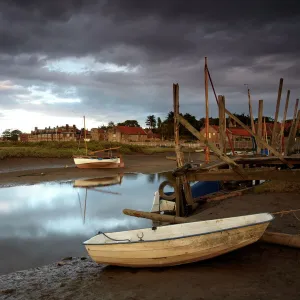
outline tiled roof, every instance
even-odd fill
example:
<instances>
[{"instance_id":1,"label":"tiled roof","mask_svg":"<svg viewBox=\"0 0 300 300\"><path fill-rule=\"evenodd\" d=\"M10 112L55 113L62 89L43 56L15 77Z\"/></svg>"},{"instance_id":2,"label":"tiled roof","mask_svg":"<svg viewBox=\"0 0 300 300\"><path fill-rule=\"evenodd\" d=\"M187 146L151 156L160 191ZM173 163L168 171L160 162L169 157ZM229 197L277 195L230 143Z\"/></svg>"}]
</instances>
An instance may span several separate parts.
<instances>
[{"instance_id":1,"label":"tiled roof","mask_svg":"<svg viewBox=\"0 0 300 300\"><path fill-rule=\"evenodd\" d=\"M122 126L117 126L116 130L117 129L120 132L127 135L146 135L145 131L140 127L136 127Z\"/></svg>"}]
</instances>

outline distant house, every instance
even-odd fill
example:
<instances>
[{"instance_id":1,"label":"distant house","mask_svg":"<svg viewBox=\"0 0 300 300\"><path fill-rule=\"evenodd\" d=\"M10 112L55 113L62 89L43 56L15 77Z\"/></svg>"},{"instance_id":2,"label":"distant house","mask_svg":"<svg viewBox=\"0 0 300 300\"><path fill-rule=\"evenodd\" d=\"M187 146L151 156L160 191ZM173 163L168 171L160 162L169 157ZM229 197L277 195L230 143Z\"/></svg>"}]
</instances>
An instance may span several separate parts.
<instances>
[{"instance_id":1,"label":"distant house","mask_svg":"<svg viewBox=\"0 0 300 300\"><path fill-rule=\"evenodd\" d=\"M154 132L150 129L144 129L145 133L146 131L147 136L147 140L154 141L160 141L161 139L161 135L156 133L152 133Z\"/></svg>"},{"instance_id":2,"label":"distant house","mask_svg":"<svg viewBox=\"0 0 300 300\"><path fill-rule=\"evenodd\" d=\"M90 132L91 136L91 140L98 141L106 141L107 139L107 132L104 130L100 128L92 128Z\"/></svg>"},{"instance_id":3,"label":"distant house","mask_svg":"<svg viewBox=\"0 0 300 300\"><path fill-rule=\"evenodd\" d=\"M45 129L40 129L36 127L35 128L30 134L21 134L19 137L19 141L24 142L50 141L75 141L79 138L80 138L81 131L77 129L75 125L71 126L70 127L67 123L66 126L56 127L52 128L48 127L43 128Z\"/></svg>"},{"instance_id":4,"label":"distant house","mask_svg":"<svg viewBox=\"0 0 300 300\"><path fill-rule=\"evenodd\" d=\"M146 140L147 138L147 134L144 130L143 128L139 127L118 126L116 126L108 130L108 135L107 133L108 141L117 142L142 142Z\"/></svg>"}]
</instances>

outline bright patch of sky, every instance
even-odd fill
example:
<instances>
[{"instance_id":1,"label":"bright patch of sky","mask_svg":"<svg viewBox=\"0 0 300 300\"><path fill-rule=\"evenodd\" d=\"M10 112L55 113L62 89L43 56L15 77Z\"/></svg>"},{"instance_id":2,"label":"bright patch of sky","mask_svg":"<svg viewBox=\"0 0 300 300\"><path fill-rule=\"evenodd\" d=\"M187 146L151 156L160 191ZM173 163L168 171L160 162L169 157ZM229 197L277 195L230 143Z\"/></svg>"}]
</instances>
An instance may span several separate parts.
<instances>
[{"instance_id":1,"label":"bright patch of sky","mask_svg":"<svg viewBox=\"0 0 300 300\"><path fill-rule=\"evenodd\" d=\"M88 57L77 58L73 57L65 58L58 60L48 60L47 64L43 67L51 71L58 72L62 72L72 74L87 74L90 72L100 72L119 73L117 72L124 73L137 73L139 69L139 66L132 67L128 65L118 65L111 63L106 63L108 62L103 63L96 60L94 58Z\"/></svg>"},{"instance_id":2,"label":"bright patch of sky","mask_svg":"<svg viewBox=\"0 0 300 300\"><path fill-rule=\"evenodd\" d=\"M83 128L83 117L73 116L63 117L48 115L44 113L35 112L31 112L20 109L15 110L2 110L0 118L0 134L7 129L19 129L23 132L31 132L35 126L42 129L46 127L63 126L66 124L73 125L73 124L77 126L77 128ZM102 124L93 119L89 118L86 121L86 129L96 128Z\"/></svg>"}]
</instances>

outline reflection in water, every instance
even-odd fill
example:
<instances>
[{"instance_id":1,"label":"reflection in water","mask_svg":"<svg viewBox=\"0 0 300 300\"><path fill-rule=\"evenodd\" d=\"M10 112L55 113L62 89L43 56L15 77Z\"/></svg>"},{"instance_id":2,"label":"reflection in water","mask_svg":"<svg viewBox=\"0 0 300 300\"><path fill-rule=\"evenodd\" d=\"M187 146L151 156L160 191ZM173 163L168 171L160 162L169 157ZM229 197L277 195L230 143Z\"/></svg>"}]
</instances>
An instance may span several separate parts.
<instances>
[{"instance_id":1,"label":"reflection in water","mask_svg":"<svg viewBox=\"0 0 300 300\"><path fill-rule=\"evenodd\" d=\"M125 174L121 176L121 182L116 184L115 178L111 178L113 186L108 184L107 178L97 185L78 187L71 181L63 183L47 183L28 186L20 186L0 189L0 250L1 256L6 258L0 265L0 274L53 262L65 256L74 256L87 255L82 242L100 231L108 232L134 229L152 226L152 221L125 215L121 211L125 208L147 211L151 210L154 193L157 189L160 182L166 179L163 175L157 176L138 174L134 176Z\"/></svg>"}]
</instances>

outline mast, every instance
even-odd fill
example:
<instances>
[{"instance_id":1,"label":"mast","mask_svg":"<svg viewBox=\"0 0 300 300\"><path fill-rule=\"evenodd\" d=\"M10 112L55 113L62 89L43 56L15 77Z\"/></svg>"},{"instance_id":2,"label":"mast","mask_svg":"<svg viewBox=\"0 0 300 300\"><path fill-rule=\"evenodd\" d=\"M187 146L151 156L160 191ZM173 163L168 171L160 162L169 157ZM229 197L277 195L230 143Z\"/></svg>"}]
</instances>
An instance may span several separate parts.
<instances>
[{"instance_id":1,"label":"mast","mask_svg":"<svg viewBox=\"0 0 300 300\"><path fill-rule=\"evenodd\" d=\"M86 137L86 133L85 120L85 116L83 116L84 120L84 140L85 144L86 154L87 156L87 148Z\"/></svg>"},{"instance_id":2,"label":"mast","mask_svg":"<svg viewBox=\"0 0 300 300\"><path fill-rule=\"evenodd\" d=\"M205 100L206 112L205 127L205 131L206 141L208 141L209 133L209 111L208 94L208 81L207 64L207 57L205 57L204 75L205 79ZM209 161L209 149L207 145L206 144L205 153L205 160L207 164Z\"/></svg>"}]
</instances>

